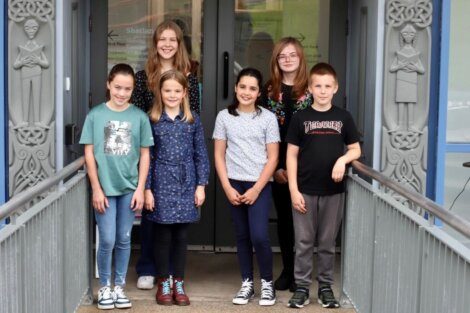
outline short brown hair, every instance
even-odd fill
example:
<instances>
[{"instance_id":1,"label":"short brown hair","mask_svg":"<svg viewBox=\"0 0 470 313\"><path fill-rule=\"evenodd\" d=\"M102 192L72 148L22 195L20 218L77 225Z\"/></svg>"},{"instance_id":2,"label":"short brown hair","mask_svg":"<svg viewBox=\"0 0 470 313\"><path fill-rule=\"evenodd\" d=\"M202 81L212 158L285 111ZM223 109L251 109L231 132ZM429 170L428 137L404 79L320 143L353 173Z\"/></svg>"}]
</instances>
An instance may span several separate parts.
<instances>
[{"instance_id":1,"label":"short brown hair","mask_svg":"<svg viewBox=\"0 0 470 313\"><path fill-rule=\"evenodd\" d=\"M311 79L313 75L329 75L333 76L337 84L338 81L336 72L333 67L329 64L328 63L320 62L313 66L310 71L309 76L309 84L311 83Z\"/></svg>"}]
</instances>

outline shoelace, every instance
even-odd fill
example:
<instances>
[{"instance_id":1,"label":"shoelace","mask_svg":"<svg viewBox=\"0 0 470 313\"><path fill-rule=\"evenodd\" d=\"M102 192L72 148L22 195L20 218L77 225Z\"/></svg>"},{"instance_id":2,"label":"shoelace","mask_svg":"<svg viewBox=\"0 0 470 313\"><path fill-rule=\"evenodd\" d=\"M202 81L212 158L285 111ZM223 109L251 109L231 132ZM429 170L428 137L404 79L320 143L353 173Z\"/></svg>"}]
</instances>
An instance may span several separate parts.
<instances>
[{"instance_id":1,"label":"shoelace","mask_svg":"<svg viewBox=\"0 0 470 313\"><path fill-rule=\"evenodd\" d=\"M273 298L273 289L272 282L269 282L263 279L261 279L261 299L269 299Z\"/></svg>"},{"instance_id":2,"label":"shoelace","mask_svg":"<svg viewBox=\"0 0 470 313\"><path fill-rule=\"evenodd\" d=\"M167 280L166 280L161 283L162 289L162 293L165 294L170 294L171 290L170 292L170 282L168 278Z\"/></svg>"},{"instance_id":3,"label":"shoelace","mask_svg":"<svg viewBox=\"0 0 470 313\"><path fill-rule=\"evenodd\" d=\"M103 298L108 299L106 298L111 298L112 293L111 292L111 288L109 287L105 287L100 289L100 297Z\"/></svg>"},{"instance_id":4,"label":"shoelace","mask_svg":"<svg viewBox=\"0 0 470 313\"><path fill-rule=\"evenodd\" d=\"M176 292L178 294L184 295L185 293L183 287L183 281L179 281L179 280L175 282Z\"/></svg>"},{"instance_id":5,"label":"shoelace","mask_svg":"<svg viewBox=\"0 0 470 313\"><path fill-rule=\"evenodd\" d=\"M242 285L237 295L238 298L242 297L245 298L249 296L253 288L253 283L251 280L247 279L246 278L243 282L242 280Z\"/></svg>"},{"instance_id":6,"label":"shoelace","mask_svg":"<svg viewBox=\"0 0 470 313\"><path fill-rule=\"evenodd\" d=\"M119 286L116 286L114 289L114 293L116 298L127 298L125 294L123 289Z\"/></svg>"}]
</instances>

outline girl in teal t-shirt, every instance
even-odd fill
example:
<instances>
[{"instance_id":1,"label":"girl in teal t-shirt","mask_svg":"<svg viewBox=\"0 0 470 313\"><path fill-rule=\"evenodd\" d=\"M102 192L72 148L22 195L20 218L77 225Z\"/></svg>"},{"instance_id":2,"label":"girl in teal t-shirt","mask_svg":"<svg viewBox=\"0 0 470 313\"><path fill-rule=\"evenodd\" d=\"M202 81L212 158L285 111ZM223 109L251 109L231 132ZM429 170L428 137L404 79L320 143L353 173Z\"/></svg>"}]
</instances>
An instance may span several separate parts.
<instances>
[{"instance_id":1,"label":"girl in teal t-shirt","mask_svg":"<svg viewBox=\"0 0 470 313\"><path fill-rule=\"evenodd\" d=\"M149 167L149 146L153 146L153 138L148 117L144 112L129 103L135 82L134 70L127 64L117 64L110 71L107 82L108 91L107 95L108 101L93 108L88 114L83 127L80 143L85 145L85 158L89 177L92 189L92 202L99 233L99 244L97 256L97 261L101 287L98 294L98 309L127 308L133 306L124 292L125 281L130 254L131 231L134 219L134 212L143 208L145 183ZM115 254L114 265L114 289L111 289L112 250Z\"/></svg>"}]
</instances>

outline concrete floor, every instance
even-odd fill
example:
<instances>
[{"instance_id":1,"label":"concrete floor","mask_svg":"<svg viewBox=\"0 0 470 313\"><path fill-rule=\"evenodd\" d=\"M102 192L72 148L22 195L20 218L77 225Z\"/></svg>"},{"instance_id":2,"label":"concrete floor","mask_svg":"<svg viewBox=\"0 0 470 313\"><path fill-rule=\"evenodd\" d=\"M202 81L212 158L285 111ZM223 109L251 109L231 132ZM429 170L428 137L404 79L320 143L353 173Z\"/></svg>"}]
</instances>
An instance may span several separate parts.
<instances>
[{"instance_id":1,"label":"concrete floor","mask_svg":"<svg viewBox=\"0 0 470 313\"><path fill-rule=\"evenodd\" d=\"M295 312L295 310L287 308L287 303L292 294L287 291L277 291L277 304L270 307L262 307L258 306L259 294L259 279L255 279L255 299L246 305L232 305L231 300L238 290L241 282L236 254L232 253L189 252L188 254L185 284L187 293L191 301L191 305L187 307L169 306L163 306L157 305L154 298L156 290L140 290L136 288L137 278L134 267L138 255L134 251L128 273L126 292L133 304L133 308L125 310L115 309L107 312L130 312L134 313L143 312L149 313L154 312L257 312ZM355 313L354 310L341 308L336 310L324 309L317 303L317 286L315 282L311 288L310 304L300 311L314 313L324 312ZM78 309L77 313L93 313L104 312L97 309L96 303L91 306L82 306ZM280 254L274 253L274 273L276 278L281 270ZM335 280L339 283L339 263L340 255L337 256L336 276ZM98 282L95 278L93 287L95 298L98 288ZM337 284L333 289L338 298L339 293Z\"/></svg>"}]
</instances>

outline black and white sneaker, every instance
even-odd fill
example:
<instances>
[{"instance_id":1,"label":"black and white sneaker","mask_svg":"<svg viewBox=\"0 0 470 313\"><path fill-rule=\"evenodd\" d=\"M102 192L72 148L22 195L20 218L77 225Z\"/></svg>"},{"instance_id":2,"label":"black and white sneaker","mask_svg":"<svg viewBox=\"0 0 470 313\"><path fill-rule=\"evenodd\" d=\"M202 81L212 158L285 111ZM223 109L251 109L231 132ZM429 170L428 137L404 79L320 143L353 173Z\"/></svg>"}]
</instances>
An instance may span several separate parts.
<instances>
[{"instance_id":1,"label":"black and white sneaker","mask_svg":"<svg viewBox=\"0 0 470 313\"><path fill-rule=\"evenodd\" d=\"M309 291L307 288L303 287L297 287L297 288L294 293L290 300L288 302L287 306L291 308L302 308L310 303L309 300Z\"/></svg>"},{"instance_id":2,"label":"black and white sneaker","mask_svg":"<svg viewBox=\"0 0 470 313\"><path fill-rule=\"evenodd\" d=\"M276 296L274 288L273 283L272 281L267 281L263 279L261 279L261 296L259 301L259 305L264 306L270 306L275 304L276 300Z\"/></svg>"},{"instance_id":3,"label":"black and white sneaker","mask_svg":"<svg viewBox=\"0 0 470 313\"><path fill-rule=\"evenodd\" d=\"M233 298L232 303L235 304L240 305L244 305L248 303L254 296L254 294L253 281L247 278L248 279L243 280L242 283L241 287L236 296Z\"/></svg>"},{"instance_id":4,"label":"black and white sneaker","mask_svg":"<svg viewBox=\"0 0 470 313\"><path fill-rule=\"evenodd\" d=\"M339 304L337 300L335 299L334 294L330 286L331 285L320 285L318 292L318 303L322 305L322 307L327 308L339 308Z\"/></svg>"},{"instance_id":5,"label":"black and white sneaker","mask_svg":"<svg viewBox=\"0 0 470 313\"><path fill-rule=\"evenodd\" d=\"M104 286L99 289L98 296L98 300L97 305L98 309L105 310L114 309L115 307L114 300L114 296L110 286Z\"/></svg>"},{"instance_id":6,"label":"black and white sneaker","mask_svg":"<svg viewBox=\"0 0 470 313\"><path fill-rule=\"evenodd\" d=\"M114 303L116 308L128 308L132 307L132 304L128 297L126 296L122 287L120 286L115 286L114 289L114 295L115 303Z\"/></svg>"}]
</instances>

